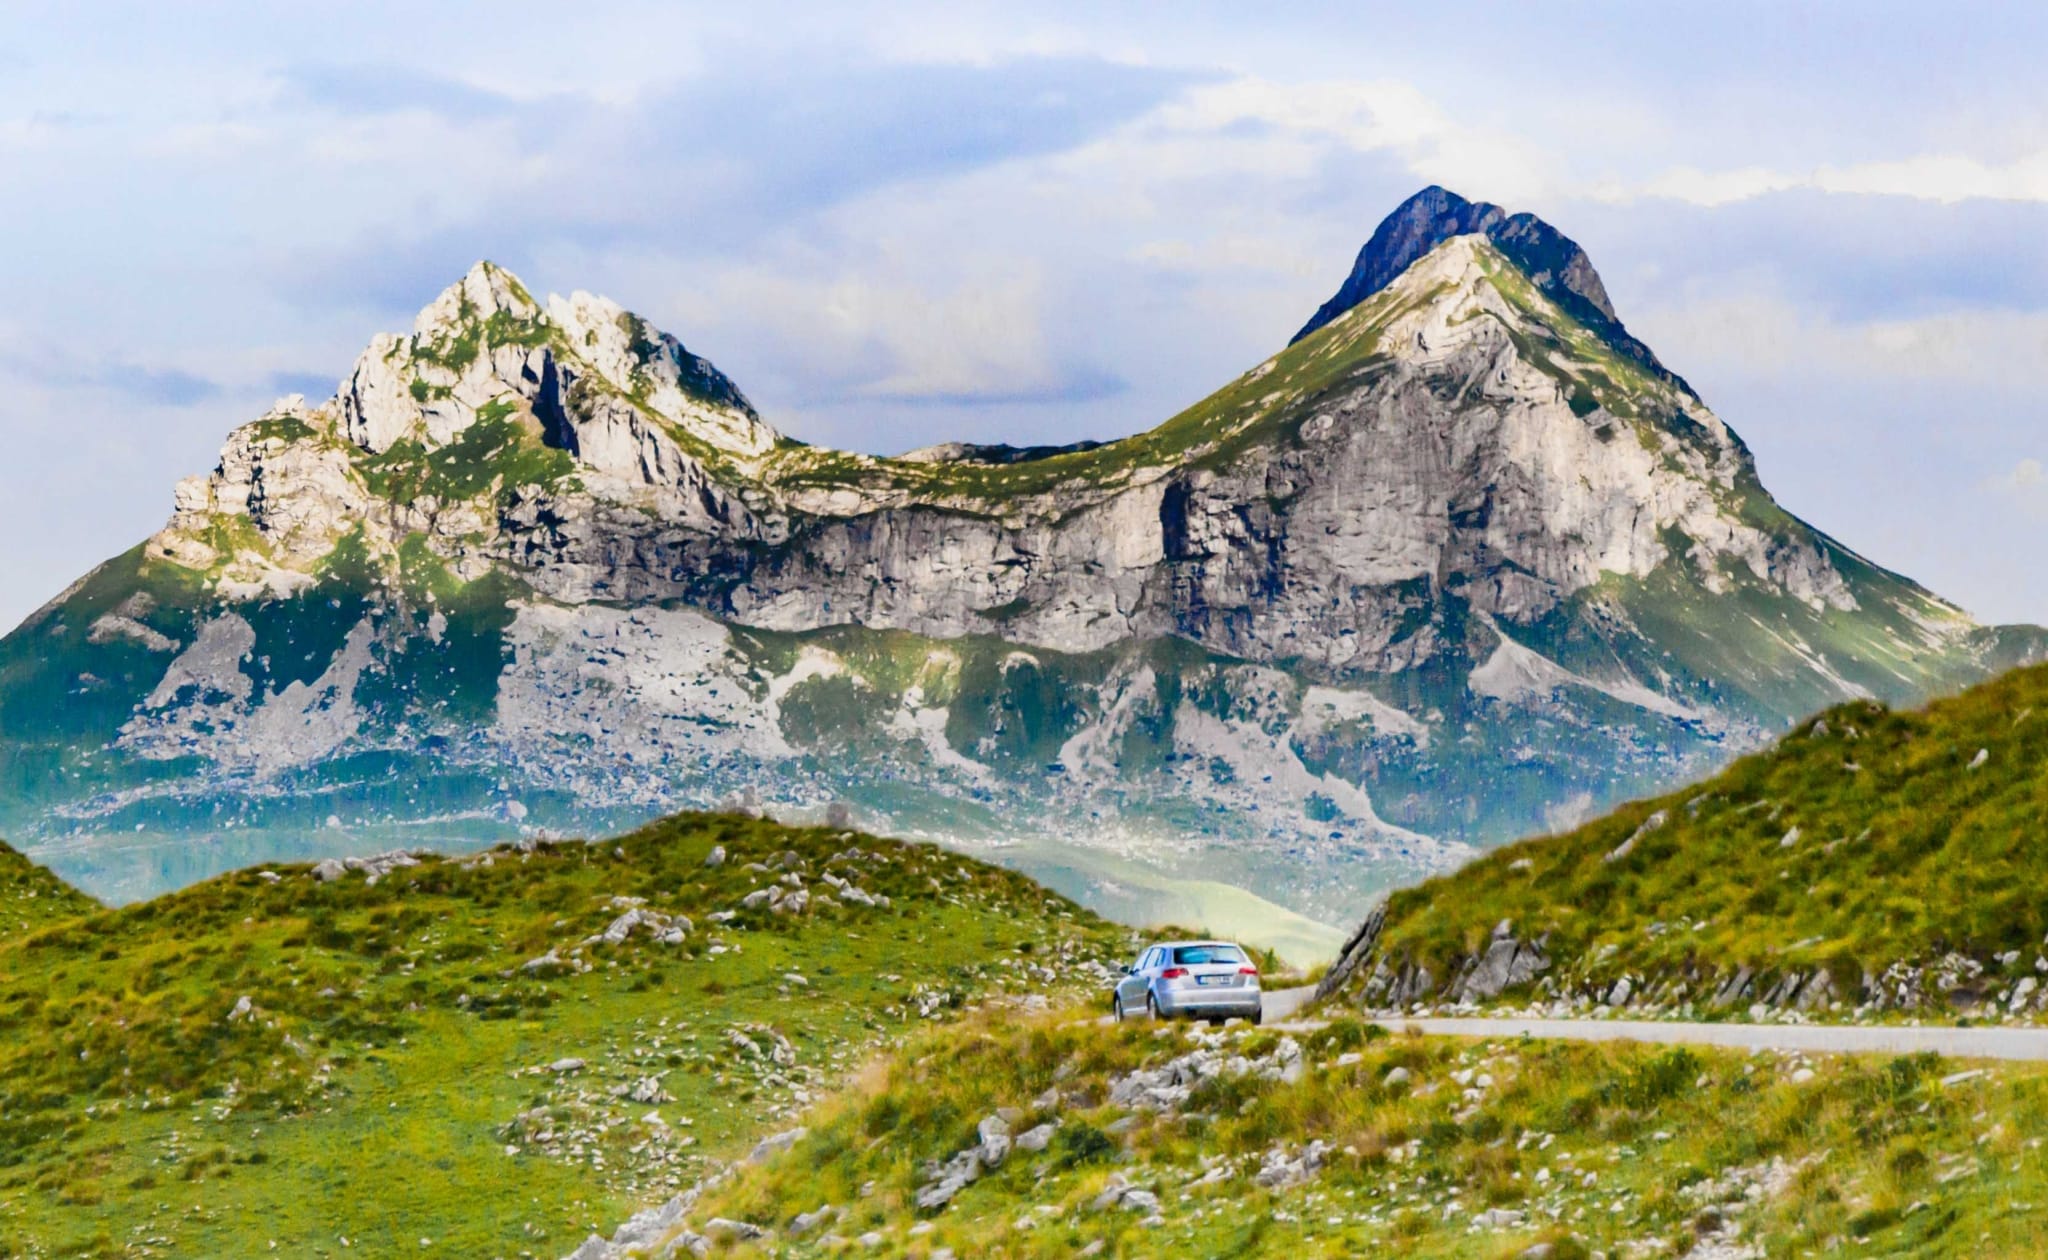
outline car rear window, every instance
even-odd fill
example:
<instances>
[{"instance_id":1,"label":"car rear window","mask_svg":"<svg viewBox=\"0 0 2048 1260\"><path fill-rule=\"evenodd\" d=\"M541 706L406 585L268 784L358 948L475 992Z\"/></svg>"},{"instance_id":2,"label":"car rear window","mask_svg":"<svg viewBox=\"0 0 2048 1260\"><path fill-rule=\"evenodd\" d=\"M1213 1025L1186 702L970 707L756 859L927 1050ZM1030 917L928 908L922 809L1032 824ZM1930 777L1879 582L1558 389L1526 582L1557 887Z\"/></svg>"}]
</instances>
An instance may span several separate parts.
<instances>
[{"instance_id":1,"label":"car rear window","mask_svg":"<svg viewBox=\"0 0 2048 1260\"><path fill-rule=\"evenodd\" d=\"M1237 947L1228 945L1205 945L1201 946L1177 947L1173 950L1175 963L1180 965L1235 964L1244 962L1244 955Z\"/></svg>"}]
</instances>

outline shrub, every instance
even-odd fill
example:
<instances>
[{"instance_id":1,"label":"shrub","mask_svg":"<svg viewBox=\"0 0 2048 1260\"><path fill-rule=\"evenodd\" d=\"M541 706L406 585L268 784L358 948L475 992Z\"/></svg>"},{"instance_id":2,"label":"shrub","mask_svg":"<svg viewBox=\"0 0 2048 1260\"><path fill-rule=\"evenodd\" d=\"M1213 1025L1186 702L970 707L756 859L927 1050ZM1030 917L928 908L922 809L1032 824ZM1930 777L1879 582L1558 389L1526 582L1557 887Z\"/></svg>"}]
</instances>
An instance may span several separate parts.
<instances>
[{"instance_id":1,"label":"shrub","mask_svg":"<svg viewBox=\"0 0 2048 1260\"><path fill-rule=\"evenodd\" d=\"M1109 1160L1118 1152L1118 1146L1114 1139L1100 1128L1086 1121L1076 1120L1063 1125L1056 1131L1052 1145L1055 1155L1055 1167L1064 1170Z\"/></svg>"}]
</instances>

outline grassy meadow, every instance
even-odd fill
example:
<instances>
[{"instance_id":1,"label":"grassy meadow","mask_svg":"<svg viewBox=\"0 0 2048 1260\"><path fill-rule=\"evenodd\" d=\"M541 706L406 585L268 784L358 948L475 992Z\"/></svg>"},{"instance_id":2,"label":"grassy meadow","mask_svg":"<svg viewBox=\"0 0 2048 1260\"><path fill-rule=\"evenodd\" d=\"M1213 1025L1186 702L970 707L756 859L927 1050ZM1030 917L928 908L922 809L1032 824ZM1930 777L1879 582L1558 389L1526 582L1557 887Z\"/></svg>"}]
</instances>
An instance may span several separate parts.
<instances>
[{"instance_id":1,"label":"grassy meadow","mask_svg":"<svg viewBox=\"0 0 2048 1260\"><path fill-rule=\"evenodd\" d=\"M669 820L615 841L510 848L321 881L305 865L240 871L140 905L49 917L32 931L0 933L0 1255L20 1257L338 1255L560 1256L589 1233L698 1178L708 1160L739 1155L905 1031L1006 996L1064 999L1099 988L1098 962L1126 952L1125 934L1017 875L929 847L702 814ZM749 893L801 884L808 901L780 913ZM636 911L647 917L614 943L604 934Z\"/></svg>"}]
</instances>

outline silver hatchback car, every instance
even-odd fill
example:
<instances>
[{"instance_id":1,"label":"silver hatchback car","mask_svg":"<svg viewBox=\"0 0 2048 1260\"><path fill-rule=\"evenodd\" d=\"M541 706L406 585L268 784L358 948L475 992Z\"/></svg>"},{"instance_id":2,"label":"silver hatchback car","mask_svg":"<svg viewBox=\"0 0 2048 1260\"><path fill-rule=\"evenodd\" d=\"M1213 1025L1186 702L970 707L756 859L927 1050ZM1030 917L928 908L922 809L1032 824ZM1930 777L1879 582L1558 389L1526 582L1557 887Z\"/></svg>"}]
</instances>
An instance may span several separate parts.
<instances>
[{"instance_id":1,"label":"silver hatchback car","mask_svg":"<svg viewBox=\"0 0 2048 1260\"><path fill-rule=\"evenodd\" d=\"M1243 948L1225 941L1177 941L1152 945L1143 952L1114 987L1113 1009L1116 1019L1190 1017L1218 1021L1235 1016L1259 1023L1263 1019L1259 971Z\"/></svg>"}]
</instances>

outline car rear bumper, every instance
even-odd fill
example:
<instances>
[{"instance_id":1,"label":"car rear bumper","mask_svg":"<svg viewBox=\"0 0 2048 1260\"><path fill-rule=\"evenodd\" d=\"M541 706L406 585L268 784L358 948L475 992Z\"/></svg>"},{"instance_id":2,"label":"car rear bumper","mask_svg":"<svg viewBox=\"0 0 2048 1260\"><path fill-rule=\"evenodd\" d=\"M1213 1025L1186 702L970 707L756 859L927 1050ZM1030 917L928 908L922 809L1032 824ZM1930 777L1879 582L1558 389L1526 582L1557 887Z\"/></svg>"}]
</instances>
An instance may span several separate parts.
<instances>
[{"instance_id":1,"label":"car rear bumper","mask_svg":"<svg viewBox=\"0 0 2048 1260\"><path fill-rule=\"evenodd\" d=\"M1198 988L1160 990L1154 995L1161 1015L1196 1014L1209 1017L1239 1016L1250 1017L1261 1011L1262 997L1260 990L1235 988L1206 990Z\"/></svg>"}]
</instances>

